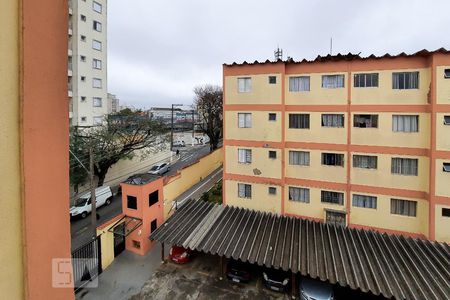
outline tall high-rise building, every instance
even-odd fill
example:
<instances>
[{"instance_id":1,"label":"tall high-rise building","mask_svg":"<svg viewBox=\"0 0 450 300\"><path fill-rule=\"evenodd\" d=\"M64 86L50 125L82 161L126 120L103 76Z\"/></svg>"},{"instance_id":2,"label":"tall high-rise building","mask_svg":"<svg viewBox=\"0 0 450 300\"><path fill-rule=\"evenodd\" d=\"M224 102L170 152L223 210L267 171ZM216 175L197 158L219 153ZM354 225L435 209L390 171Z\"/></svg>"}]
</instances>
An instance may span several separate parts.
<instances>
[{"instance_id":1,"label":"tall high-rise building","mask_svg":"<svg viewBox=\"0 0 450 300\"><path fill-rule=\"evenodd\" d=\"M113 113L115 113L119 111L119 98L114 94L107 93L107 112L108 114Z\"/></svg>"},{"instance_id":2,"label":"tall high-rise building","mask_svg":"<svg viewBox=\"0 0 450 300\"><path fill-rule=\"evenodd\" d=\"M387 232L418 236L440 241L450 242L450 53L443 48L433 52L424 50L414 54L363 58L358 55L342 55L319 57L313 61L283 61L224 65L224 143L225 150L223 200L230 205L334 223L355 228L369 228Z\"/></svg>"},{"instance_id":3,"label":"tall high-rise building","mask_svg":"<svg viewBox=\"0 0 450 300\"><path fill-rule=\"evenodd\" d=\"M68 33L69 37L68 54L68 92L70 109L69 115L72 125L89 126L101 124L103 117L107 112L107 35L106 31L107 25L107 0L69 0L69 26Z\"/></svg>"}]
</instances>

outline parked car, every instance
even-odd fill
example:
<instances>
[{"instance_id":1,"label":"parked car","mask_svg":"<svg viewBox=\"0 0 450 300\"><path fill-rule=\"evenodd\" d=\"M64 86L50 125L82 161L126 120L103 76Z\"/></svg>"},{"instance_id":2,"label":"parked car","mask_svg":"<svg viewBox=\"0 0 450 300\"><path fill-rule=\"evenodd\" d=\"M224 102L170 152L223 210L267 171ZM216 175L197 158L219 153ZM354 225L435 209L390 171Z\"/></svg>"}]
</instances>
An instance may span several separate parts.
<instances>
[{"instance_id":1,"label":"parked car","mask_svg":"<svg viewBox=\"0 0 450 300\"><path fill-rule=\"evenodd\" d=\"M184 147L186 146L184 141L174 141L173 143L173 147Z\"/></svg>"},{"instance_id":2,"label":"parked car","mask_svg":"<svg viewBox=\"0 0 450 300\"><path fill-rule=\"evenodd\" d=\"M226 274L228 279L234 282L249 282L251 278L251 274L249 271L249 266L246 264L242 262L231 259L228 263L227 266L227 272Z\"/></svg>"},{"instance_id":3,"label":"parked car","mask_svg":"<svg viewBox=\"0 0 450 300\"><path fill-rule=\"evenodd\" d=\"M170 170L170 166L169 163L161 163L153 166L148 172L149 174L160 175L161 175L169 171Z\"/></svg>"},{"instance_id":4,"label":"parked car","mask_svg":"<svg viewBox=\"0 0 450 300\"><path fill-rule=\"evenodd\" d=\"M190 249L186 249L182 247L178 246L172 246L169 252L169 259L178 264L182 264L186 263L190 261L192 256L192 252Z\"/></svg>"},{"instance_id":5,"label":"parked car","mask_svg":"<svg viewBox=\"0 0 450 300\"><path fill-rule=\"evenodd\" d=\"M90 192L88 192L83 194L75 200L75 205L70 208L70 214L71 218L77 217L86 218L88 214L92 211L91 196ZM113 196L110 186L104 186L96 188L95 192L96 200L96 207L98 208L104 205L108 205L112 202Z\"/></svg>"},{"instance_id":6,"label":"parked car","mask_svg":"<svg viewBox=\"0 0 450 300\"><path fill-rule=\"evenodd\" d=\"M300 295L300 299L305 300L334 300L334 294L333 290L332 285L326 282L323 282L319 280L310 279L310 278L303 277L300 281L299 287Z\"/></svg>"},{"instance_id":7,"label":"parked car","mask_svg":"<svg viewBox=\"0 0 450 300\"><path fill-rule=\"evenodd\" d=\"M264 284L268 289L279 292L285 292L288 290L290 281L289 276L289 274L281 270L269 269L265 269L263 272L263 280Z\"/></svg>"}]
</instances>

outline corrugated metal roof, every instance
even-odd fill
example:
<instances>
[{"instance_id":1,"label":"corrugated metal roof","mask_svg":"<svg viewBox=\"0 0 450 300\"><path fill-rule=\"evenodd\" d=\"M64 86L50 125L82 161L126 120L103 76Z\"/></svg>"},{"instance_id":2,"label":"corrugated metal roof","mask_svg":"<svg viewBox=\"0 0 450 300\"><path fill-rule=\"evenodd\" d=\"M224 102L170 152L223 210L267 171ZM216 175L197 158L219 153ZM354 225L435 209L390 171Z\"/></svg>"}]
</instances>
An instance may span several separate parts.
<instances>
[{"instance_id":1,"label":"corrugated metal roof","mask_svg":"<svg viewBox=\"0 0 450 300\"><path fill-rule=\"evenodd\" d=\"M318 55L315 59L309 60L303 59L299 61L295 61L291 58L287 60L282 60L280 59L273 61L268 60L260 62L256 60L253 62L249 62L245 61L241 63L234 62L230 64L224 64L224 66L231 66L250 65L265 64L288 63L297 64L318 62L339 61L361 60L390 58L418 56L427 57L435 53L449 53L450 51L444 48L440 48L433 51L430 51L426 49L421 50L411 54L407 54L404 52L394 55L387 53L383 55L377 56L373 54L366 57L363 57L358 54L351 54L353 53L343 54L339 53L335 55L330 55L322 56Z\"/></svg>"},{"instance_id":2,"label":"corrugated metal roof","mask_svg":"<svg viewBox=\"0 0 450 300\"><path fill-rule=\"evenodd\" d=\"M189 200L150 236L150 239L173 245L181 245L197 251L224 256L256 264L301 274L360 290L389 298L394 297L398 299L448 299L450 295L450 248L448 244L429 241L359 229L350 229L345 227L267 213L229 206L222 206L201 201Z\"/></svg>"}]
</instances>

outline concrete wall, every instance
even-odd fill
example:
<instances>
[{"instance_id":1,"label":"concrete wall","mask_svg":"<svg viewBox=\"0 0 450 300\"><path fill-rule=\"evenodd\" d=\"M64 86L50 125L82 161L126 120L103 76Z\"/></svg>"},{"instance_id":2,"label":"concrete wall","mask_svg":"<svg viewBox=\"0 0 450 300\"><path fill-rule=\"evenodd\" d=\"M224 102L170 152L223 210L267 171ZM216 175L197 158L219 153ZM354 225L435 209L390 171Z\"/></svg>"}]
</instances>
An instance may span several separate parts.
<instances>
[{"instance_id":1,"label":"concrete wall","mask_svg":"<svg viewBox=\"0 0 450 300\"><path fill-rule=\"evenodd\" d=\"M164 198L164 219L166 219L175 199L184 192L210 174L222 165L224 152L223 148L219 148L212 153L201 158L198 162L191 165L180 170L174 175L165 179L165 182L163 190Z\"/></svg>"},{"instance_id":2,"label":"concrete wall","mask_svg":"<svg viewBox=\"0 0 450 300\"><path fill-rule=\"evenodd\" d=\"M2 184L0 191L0 235L0 289L5 299L23 299L25 294L24 265L22 249L22 200L20 139L20 122L19 79L19 12L19 0L8 0L3 2L0 11L0 67L0 75L2 79L0 83L0 103L2 111L0 119L0 164Z\"/></svg>"}]
</instances>

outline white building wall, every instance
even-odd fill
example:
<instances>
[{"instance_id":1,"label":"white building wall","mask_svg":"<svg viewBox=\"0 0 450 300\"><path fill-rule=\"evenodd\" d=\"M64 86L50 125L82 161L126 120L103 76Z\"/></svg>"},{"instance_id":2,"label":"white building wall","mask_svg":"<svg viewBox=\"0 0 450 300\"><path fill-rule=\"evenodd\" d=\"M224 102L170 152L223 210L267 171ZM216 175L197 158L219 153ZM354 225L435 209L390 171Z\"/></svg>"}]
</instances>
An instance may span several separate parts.
<instances>
[{"instance_id":1,"label":"white building wall","mask_svg":"<svg viewBox=\"0 0 450 300\"><path fill-rule=\"evenodd\" d=\"M72 7L72 14L69 19L72 25L72 36L69 29L69 50L69 61L72 60L72 72L69 71L69 79L72 83L72 110L71 119L72 125L87 126L92 126L96 117L103 117L107 112L107 0L69 0L69 6ZM93 49L93 40L101 42L101 50L97 50ZM101 61L101 69L94 68L93 63L94 58ZM100 22L101 26L101 32L94 30L94 21ZM101 80L101 88L94 87L93 82L94 78ZM94 3L101 4L101 12L94 11Z\"/></svg>"}]
</instances>

